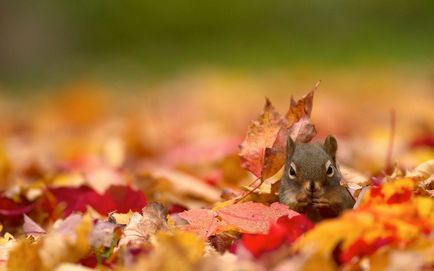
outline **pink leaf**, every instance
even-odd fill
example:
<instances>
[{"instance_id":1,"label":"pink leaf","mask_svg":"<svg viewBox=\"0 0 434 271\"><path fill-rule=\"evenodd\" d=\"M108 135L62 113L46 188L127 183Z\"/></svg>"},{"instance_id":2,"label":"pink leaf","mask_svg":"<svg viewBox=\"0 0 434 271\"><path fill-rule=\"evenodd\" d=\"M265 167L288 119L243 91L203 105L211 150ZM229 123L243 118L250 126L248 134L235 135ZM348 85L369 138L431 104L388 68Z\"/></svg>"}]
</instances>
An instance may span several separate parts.
<instances>
[{"instance_id":1,"label":"pink leaf","mask_svg":"<svg viewBox=\"0 0 434 271\"><path fill-rule=\"evenodd\" d=\"M184 229L195 233L204 239L206 239L210 236L214 234L220 223L219 222L216 217L216 213L211 210L205 209L196 209L194 210L185 211L179 214L180 217L186 220L189 224L184 226Z\"/></svg>"}]
</instances>

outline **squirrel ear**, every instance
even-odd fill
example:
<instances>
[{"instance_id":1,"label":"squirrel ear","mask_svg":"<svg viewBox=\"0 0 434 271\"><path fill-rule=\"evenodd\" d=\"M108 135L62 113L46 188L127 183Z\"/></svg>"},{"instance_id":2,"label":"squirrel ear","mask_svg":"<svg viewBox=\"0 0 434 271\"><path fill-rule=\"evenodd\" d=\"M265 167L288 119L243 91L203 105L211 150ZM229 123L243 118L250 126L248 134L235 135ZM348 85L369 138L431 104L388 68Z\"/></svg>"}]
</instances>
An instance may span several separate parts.
<instances>
[{"instance_id":1,"label":"squirrel ear","mask_svg":"<svg viewBox=\"0 0 434 271\"><path fill-rule=\"evenodd\" d=\"M295 149L295 144L292 138L289 136L287 141L287 145L286 152L287 157L292 157L293 154Z\"/></svg>"},{"instance_id":2,"label":"squirrel ear","mask_svg":"<svg viewBox=\"0 0 434 271\"><path fill-rule=\"evenodd\" d=\"M336 152L337 150L337 140L332 135L328 135L324 142L324 148L328 154L332 157L333 161L335 161Z\"/></svg>"}]
</instances>

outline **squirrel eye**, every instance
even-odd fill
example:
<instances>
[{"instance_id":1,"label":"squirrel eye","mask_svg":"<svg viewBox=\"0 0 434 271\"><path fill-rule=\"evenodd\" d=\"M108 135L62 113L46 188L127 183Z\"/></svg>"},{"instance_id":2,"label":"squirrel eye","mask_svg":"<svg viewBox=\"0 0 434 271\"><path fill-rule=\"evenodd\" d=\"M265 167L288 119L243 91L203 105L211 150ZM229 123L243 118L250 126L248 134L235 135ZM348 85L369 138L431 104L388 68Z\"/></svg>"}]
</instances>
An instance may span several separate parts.
<instances>
[{"instance_id":1,"label":"squirrel eye","mask_svg":"<svg viewBox=\"0 0 434 271\"><path fill-rule=\"evenodd\" d=\"M334 170L333 166L329 160L326 164L326 173L328 177L332 177L334 174Z\"/></svg>"},{"instance_id":2,"label":"squirrel eye","mask_svg":"<svg viewBox=\"0 0 434 271\"><path fill-rule=\"evenodd\" d=\"M290 178L291 179L295 179L296 175L296 167L294 163L292 162L291 161L290 167L288 171L288 175Z\"/></svg>"}]
</instances>

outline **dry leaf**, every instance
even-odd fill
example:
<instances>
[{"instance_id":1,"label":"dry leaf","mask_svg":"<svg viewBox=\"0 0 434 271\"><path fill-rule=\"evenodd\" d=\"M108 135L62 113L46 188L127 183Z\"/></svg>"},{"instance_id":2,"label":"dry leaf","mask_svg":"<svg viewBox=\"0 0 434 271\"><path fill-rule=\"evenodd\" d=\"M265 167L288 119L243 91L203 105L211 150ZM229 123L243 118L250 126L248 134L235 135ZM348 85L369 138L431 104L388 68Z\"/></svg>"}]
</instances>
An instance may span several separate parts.
<instances>
[{"instance_id":1,"label":"dry leaf","mask_svg":"<svg viewBox=\"0 0 434 271\"><path fill-rule=\"evenodd\" d=\"M414 169L409 171L406 173L406 177L412 178L416 179L420 181L428 178L434 174L434 160L429 160L421 164Z\"/></svg>"},{"instance_id":2,"label":"dry leaf","mask_svg":"<svg viewBox=\"0 0 434 271\"><path fill-rule=\"evenodd\" d=\"M207 185L200 180L192 176L177 170L159 167L154 166L154 167L148 169L150 175L156 178L162 178L166 179L171 183L173 188L177 194L184 194L193 196L198 198L202 198L209 202L217 202L220 198L220 191L214 187Z\"/></svg>"},{"instance_id":3,"label":"dry leaf","mask_svg":"<svg viewBox=\"0 0 434 271\"><path fill-rule=\"evenodd\" d=\"M45 230L30 218L26 215L24 215L24 221L23 228L24 232L26 235L30 235L36 237L42 235L43 235L47 232Z\"/></svg>"},{"instance_id":4,"label":"dry leaf","mask_svg":"<svg viewBox=\"0 0 434 271\"><path fill-rule=\"evenodd\" d=\"M243 160L242 167L253 173L256 177L261 178L264 166L266 149L272 147L281 128L285 126L285 121L279 112L277 112L269 100L267 98L263 112L258 119L252 122L248 130L246 137L240 147L241 148L240 155Z\"/></svg>"},{"instance_id":5,"label":"dry leaf","mask_svg":"<svg viewBox=\"0 0 434 271\"><path fill-rule=\"evenodd\" d=\"M196 233L197 235L206 240L209 236L213 235L219 226L220 222L217 219L216 214L214 211L206 209L194 209L196 210L184 211L183 213L179 213L179 216L184 219L189 223L183 227L184 230Z\"/></svg>"},{"instance_id":6,"label":"dry leaf","mask_svg":"<svg viewBox=\"0 0 434 271\"><path fill-rule=\"evenodd\" d=\"M250 171L257 177L264 180L274 175L281 169L284 164L286 156L286 143L289 136L295 141L300 142L308 142L317 134L314 126L310 119L310 115L312 110L314 91L318 85L316 85L314 89L296 102L292 97L288 111L285 117L275 110L270 101L267 98L263 113L257 120L253 121L249 128L245 139L241 145L241 150L239 154L243 162L242 167Z\"/></svg>"},{"instance_id":7,"label":"dry leaf","mask_svg":"<svg viewBox=\"0 0 434 271\"><path fill-rule=\"evenodd\" d=\"M122 246L129 245L134 247L137 246L151 246L151 238L159 231L163 230L167 230L166 211L163 206L157 203L151 203L143 209L142 214L134 213L124 230L124 234L120 240L119 245Z\"/></svg>"}]
</instances>

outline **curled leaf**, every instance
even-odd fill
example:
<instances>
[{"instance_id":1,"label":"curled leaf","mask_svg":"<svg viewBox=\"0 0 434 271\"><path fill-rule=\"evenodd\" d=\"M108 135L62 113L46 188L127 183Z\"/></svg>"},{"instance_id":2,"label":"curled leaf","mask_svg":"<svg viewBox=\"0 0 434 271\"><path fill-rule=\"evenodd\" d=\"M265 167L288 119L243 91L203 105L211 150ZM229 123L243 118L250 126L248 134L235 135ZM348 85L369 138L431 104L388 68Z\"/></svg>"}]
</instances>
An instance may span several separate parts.
<instances>
[{"instance_id":1,"label":"curled leaf","mask_svg":"<svg viewBox=\"0 0 434 271\"><path fill-rule=\"evenodd\" d=\"M248 170L258 177L262 177L262 173L264 165L266 149L272 147L280 130L285 125L285 121L279 112L276 110L267 97L263 112L257 120L253 121L249 127L246 137L240 147L241 149L239 156L242 158L242 167Z\"/></svg>"}]
</instances>

